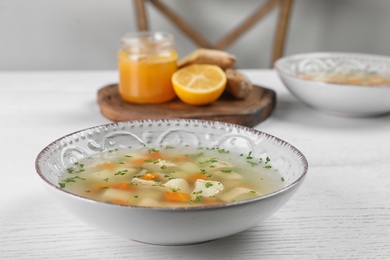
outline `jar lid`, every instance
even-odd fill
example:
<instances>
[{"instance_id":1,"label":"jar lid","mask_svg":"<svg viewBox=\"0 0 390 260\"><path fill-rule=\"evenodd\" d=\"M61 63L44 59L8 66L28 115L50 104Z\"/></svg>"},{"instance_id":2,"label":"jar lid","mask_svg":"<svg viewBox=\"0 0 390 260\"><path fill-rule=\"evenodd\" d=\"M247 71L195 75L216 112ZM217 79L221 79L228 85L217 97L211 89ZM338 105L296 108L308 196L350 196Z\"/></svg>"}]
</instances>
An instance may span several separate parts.
<instances>
[{"instance_id":1,"label":"jar lid","mask_svg":"<svg viewBox=\"0 0 390 260\"><path fill-rule=\"evenodd\" d=\"M156 32L145 31L141 32L135 32L127 33L123 36L121 40L123 49L128 52L133 53L140 53L166 49L172 47L174 42L173 37L171 34L163 32Z\"/></svg>"}]
</instances>

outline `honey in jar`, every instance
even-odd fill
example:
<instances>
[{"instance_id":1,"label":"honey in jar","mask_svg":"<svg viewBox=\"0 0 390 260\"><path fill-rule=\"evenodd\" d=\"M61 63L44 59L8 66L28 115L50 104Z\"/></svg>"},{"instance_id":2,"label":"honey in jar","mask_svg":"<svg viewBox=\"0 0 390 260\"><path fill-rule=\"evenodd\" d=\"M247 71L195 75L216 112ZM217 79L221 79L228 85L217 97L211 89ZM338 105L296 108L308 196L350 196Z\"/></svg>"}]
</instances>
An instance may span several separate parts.
<instances>
[{"instance_id":1,"label":"honey in jar","mask_svg":"<svg viewBox=\"0 0 390 260\"><path fill-rule=\"evenodd\" d=\"M177 70L177 53L174 48L174 43L173 36L167 33L159 32L139 32L135 33L128 33L122 39L122 47L118 55L119 83L119 92L122 98L126 101L136 103L160 103L169 101L175 97L175 93L172 86L171 79L172 74Z\"/></svg>"}]
</instances>

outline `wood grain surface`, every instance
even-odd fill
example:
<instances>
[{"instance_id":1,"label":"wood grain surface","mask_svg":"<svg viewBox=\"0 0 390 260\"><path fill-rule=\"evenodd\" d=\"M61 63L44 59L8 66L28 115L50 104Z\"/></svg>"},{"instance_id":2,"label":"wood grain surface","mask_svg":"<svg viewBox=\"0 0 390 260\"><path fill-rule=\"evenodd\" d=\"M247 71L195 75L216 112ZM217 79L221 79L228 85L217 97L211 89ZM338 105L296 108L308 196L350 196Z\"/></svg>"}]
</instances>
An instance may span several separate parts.
<instances>
[{"instance_id":1,"label":"wood grain surface","mask_svg":"<svg viewBox=\"0 0 390 260\"><path fill-rule=\"evenodd\" d=\"M319 112L306 106L293 97L283 85L274 70L243 70L253 82L275 90L278 98L278 104L270 117L255 128L287 141L303 152L310 164L307 177L297 193L278 211L268 219L248 230L235 235L201 244L182 246L155 246L132 241L106 233L83 222L67 211L46 190L42 182L35 172L34 163L37 154L48 144L61 136L92 126L105 124L112 122L102 115L96 102L96 94L103 84L117 80L117 71L98 71L0 72L0 167L0 259L9 260L63 260L158 260L162 259L177 260L238 260L390 260L390 115L367 118L349 117L338 117Z\"/></svg>"},{"instance_id":2,"label":"wood grain surface","mask_svg":"<svg viewBox=\"0 0 390 260\"><path fill-rule=\"evenodd\" d=\"M158 104L138 104L126 102L120 97L117 84L113 84L102 87L98 92L98 102L102 114L107 118L113 121L124 121L133 120L154 119L185 118L211 120L221 121L231 123L252 127L260 123L269 117L274 109L276 101L276 95L273 90L258 86L255 86L251 93L246 99L240 100L234 98L226 93L215 102L205 106L193 106L184 103L177 98L169 102Z\"/></svg>"}]
</instances>

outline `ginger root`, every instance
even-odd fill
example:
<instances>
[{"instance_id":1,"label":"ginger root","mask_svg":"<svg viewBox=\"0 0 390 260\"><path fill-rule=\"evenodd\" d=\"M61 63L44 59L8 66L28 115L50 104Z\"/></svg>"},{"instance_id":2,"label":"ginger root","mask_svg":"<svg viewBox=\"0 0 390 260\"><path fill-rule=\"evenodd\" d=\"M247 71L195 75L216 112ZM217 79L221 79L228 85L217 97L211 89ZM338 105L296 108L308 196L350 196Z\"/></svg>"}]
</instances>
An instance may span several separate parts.
<instances>
[{"instance_id":1,"label":"ginger root","mask_svg":"<svg viewBox=\"0 0 390 260\"><path fill-rule=\"evenodd\" d=\"M203 49L201 48L196 50L185 56L178 61L178 69L192 64L209 64L216 65L220 67L224 70L228 68L232 68L236 62L236 58L235 56L223 51L217 50L207 49Z\"/></svg>"},{"instance_id":2,"label":"ginger root","mask_svg":"<svg viewBox=\"0 0 390 260\"><path fill-rule=\"evenodd\" d=\"M231 94L234 98L239 99L244 99L249 95L253 88L253 86L251 82L246 75L243 74L236 70L232 69L228 69L225 71L227 78L227 83L225 91Z\"/></svg>"}]
</instances>

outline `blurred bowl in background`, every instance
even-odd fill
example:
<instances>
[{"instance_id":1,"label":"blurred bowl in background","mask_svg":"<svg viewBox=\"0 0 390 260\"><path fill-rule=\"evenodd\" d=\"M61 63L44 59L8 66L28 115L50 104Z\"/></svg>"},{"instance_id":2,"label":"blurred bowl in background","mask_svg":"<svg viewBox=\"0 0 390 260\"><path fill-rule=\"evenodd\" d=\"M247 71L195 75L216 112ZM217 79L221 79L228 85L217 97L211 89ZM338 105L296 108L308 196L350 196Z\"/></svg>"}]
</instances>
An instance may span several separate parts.
<instances>
[{"instance_id":1,"label":"blurred bowl in background","mask_svg":"<svg viewBox=\"0 0 390 260\"><path fill-rule=\"evenodd\" d=\"M307 53L289 56L280 59L275 63L275 68L282 81L291 93L310 107L336 115L364 117L390 113L390 57L374 55L353 53Z\"/></svg>"}]
</instances>

